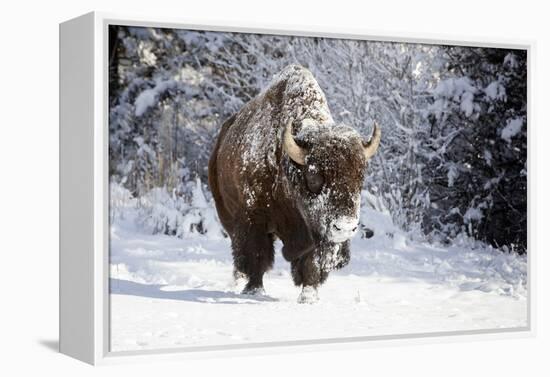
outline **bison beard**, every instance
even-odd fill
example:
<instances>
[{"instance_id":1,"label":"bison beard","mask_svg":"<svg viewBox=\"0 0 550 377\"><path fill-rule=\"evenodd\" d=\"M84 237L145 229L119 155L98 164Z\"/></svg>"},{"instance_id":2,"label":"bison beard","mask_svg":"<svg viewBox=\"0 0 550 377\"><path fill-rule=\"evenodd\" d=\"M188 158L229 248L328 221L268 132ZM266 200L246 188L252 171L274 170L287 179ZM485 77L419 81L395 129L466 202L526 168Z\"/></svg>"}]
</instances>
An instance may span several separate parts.
<instances>
[{"instance_id":1,"label":"bison beard","mask_svg":"<svg viewBox=\"0 0 550 377\"><path fill-rule=\"evenodd\" d=\"M266 89L223 124L209 163L209 181L220 220L231 239L235 272L246 275L248 281L243 293L263 293L263 274L273 266L275 236L283 242L283 257L290 262L294 284L303 287L298 302L313 302L317 300L317 289L327 278L330 271L344 267L350 260L349 240L357 229L360 204L360 192L368 159L376 152L380 139L380 130L376 125L370 141L366 144L357 132L350 127L334 124L324 94L310 72L303 67L292 65L283 70Z\"/></svg>"}]
</instances>

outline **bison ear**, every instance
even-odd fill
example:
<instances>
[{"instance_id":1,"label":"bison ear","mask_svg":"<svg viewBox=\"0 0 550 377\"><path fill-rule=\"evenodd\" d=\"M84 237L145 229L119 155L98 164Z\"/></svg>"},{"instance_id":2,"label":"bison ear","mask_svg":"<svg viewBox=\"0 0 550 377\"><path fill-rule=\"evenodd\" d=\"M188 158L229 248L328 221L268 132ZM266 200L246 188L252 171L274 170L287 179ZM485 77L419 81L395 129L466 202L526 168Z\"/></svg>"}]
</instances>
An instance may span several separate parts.
<instances>
[{"instance_id":1,"label":"bison ear","mask_svg":"<svg viewBox=\"0 0 550 377\"><path fill-rule=\"evenodd\" d=\"M305 165L306 150L297 145L292 134L292 120L289 120L287 124L284 132L283 143L283 148L286 154L295 162L301 165Z\"/></svg>"},{"instance_id":2,"label":"bison ear","mask_svg":"<svg viewBox=\"0 0 550 377\"><path fill-rule=\"evenodd\" d=\"M367 162L376 152L379 146L381 138L381 130L379 126L375 123L374 124L374 128L373 133L368 142L363 142L363 150L365 158Z\"/></svg>"}]
</instances>

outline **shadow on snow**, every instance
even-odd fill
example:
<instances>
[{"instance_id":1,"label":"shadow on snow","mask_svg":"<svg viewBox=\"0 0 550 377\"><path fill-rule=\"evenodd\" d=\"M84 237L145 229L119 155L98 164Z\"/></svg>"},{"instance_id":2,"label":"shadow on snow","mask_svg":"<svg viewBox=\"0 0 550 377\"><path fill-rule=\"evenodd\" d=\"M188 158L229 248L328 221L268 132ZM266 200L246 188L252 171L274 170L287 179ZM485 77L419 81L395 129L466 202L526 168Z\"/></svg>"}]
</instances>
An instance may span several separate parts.
<instances>
[{"instance_id":1,"label":"shadow on snow","mask_svg":"<svg viewBox=\"0 0 550 377\"><path fill-rule=\"evenodd\" d=\"M201 303L224 304L257 304L263 302L275 302L279 300L265 295L252 295L240 294L228 291L211 290L203 289L191 289L168 291L162 289L165 285L152 284L152 285L110 278L110 293L115 294L144 297L149 298L184 301Z\"/></svg>"}]
</instances>

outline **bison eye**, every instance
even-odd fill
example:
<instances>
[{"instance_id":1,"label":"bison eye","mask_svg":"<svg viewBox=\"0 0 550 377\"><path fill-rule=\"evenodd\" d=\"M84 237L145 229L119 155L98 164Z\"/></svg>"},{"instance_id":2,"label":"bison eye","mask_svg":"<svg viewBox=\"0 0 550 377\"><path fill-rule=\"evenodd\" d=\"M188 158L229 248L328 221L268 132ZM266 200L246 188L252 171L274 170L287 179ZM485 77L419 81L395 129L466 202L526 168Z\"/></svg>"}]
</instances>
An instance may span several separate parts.
<instances>
[{"instance_id":1,"label":"bison eye","mask_svg":"<svg viewBox=\"0 0 550 377\"><path fill-rule=\"evenodd\" d=\"M305 175L307 187L309 191L315 194L319 194L324 184L324 179L322 175L320 173L307 171Z\"/></svg>"}]
</instances>

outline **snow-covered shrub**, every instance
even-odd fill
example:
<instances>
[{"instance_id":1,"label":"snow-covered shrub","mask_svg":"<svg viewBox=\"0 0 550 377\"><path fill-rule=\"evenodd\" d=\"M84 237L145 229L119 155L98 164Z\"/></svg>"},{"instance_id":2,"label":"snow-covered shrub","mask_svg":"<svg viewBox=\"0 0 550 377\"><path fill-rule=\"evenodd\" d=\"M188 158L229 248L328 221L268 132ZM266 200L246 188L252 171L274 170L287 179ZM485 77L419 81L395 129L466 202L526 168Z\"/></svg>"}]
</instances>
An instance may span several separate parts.
<instances>
[{"instance_id":1,"label":"snow-covered shrub","mask_svg":"<svg viewBox=\"0 0 550 377\"><path fill-rule=\"evenodd\" d=\"M110 192L109 196L110 202L109 208L110 216L110 221L112 222L118 219L124 219L124 215L125 211L129 208L134 208L136 205L136 201L133 197L130 191L120 184L115 182L110 182L109 189L110 187Z\"/></svg>"},{"instance_id":2,"label":"snow-covered shrub","mask_svg":"<svg viewBox=\"0 0 550 377\"><path fill-rule=\"evenodd\" d=\"M205 196L200 178L197 178L193 185L191 185L190 208L184 216L183 224L180 228L180 231L177 235L181 237L189 236L195 233L203 234L210 238L214 239L224 237L224 232L218 219L216 210L214 206L213 200L207 201Z\"/></svg>"},{"instance_id":3,"label":"snow-covered shrub","mask_svg":"<svg viewBox=\"0 0 550 377\"><path fill-rule=\"evenodd\" d=\"M156 234L161 234L176 235L178 228L183 221L183 213L187 211L188 206L182 198L168 193L166 189L157 187L151 190L140 198L140 211L139 222L149 233Z\"/></svg>"},{"instance_id":4,"label":"snow-covered shrub","mask_svg":"<svg viewBox=\"0 0 550 377\"><path fill-rule=\"evenodd\" d=\"M364 189L361 194L362 198L362 205L360 213L359 223L360 233L362 238L372 238L375 244L382 248L386 247L393 248L404 249L408 241L423 241L425 240L420 230L422 224L410 224L409 228L406 230L396 224L392 215L384 203L384 199Z\"/></svg>"},{"instance_id":5,"label":"snow-covered shrub","mask_svg":"<svg viewBox=\"0 0 550 377\"><path fill-rule=\"evenodd\" d=\"M185 238L199 235L203 235L213 239L224 237L224 234L220 224L212 201L207 202L203 192L202 184L199 177L193 184L187 186L191 189L188 195L177 194L174 192L170 193L164 188L155 188L150 191L140 199L140 210L138 220L140 224L148 232L154 234L165 234Z\"/></svg>"},{"instance_id":6,"label":"snow-covered shrub","mask_svg":"<svg viewBox=\"0 0 550 377\"><path fill-rule=\"evenodd\" d=\"M384 204L382 199L366 190L362 190L361 195L362 207L361 207L359 220L360 224L360 230L362 233L361 237L369 238L373 236L380 237L380 236L392 238L398 229L394 224L392 217L390 213Z\"/></svg>"}]
</instances>

